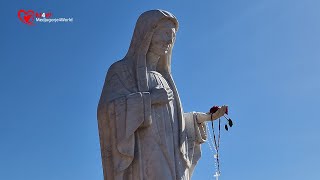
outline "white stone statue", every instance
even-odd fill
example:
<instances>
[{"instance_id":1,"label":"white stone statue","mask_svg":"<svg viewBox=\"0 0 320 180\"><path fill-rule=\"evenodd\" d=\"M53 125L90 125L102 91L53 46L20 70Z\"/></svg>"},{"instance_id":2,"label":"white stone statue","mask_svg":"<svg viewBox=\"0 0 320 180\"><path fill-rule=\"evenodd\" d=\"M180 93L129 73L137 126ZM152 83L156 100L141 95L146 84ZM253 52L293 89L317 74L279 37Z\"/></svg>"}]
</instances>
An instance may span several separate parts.
<instances>
[{"instance_id":1,"label":"white stone statue","mask_svg":"<svg viewBox=\"0 0 320 180\"><path fill-rule=\"evenodd\" d=\"M205 121L210 121L211 115L206 113L194 112L187 113L183 111L179 95L171 74L171 58L172 50L178 28L178 21L171 13L161 10L152 10L143 13L137 21L129 50L123 59L114 63L109 69L105 81L98 107L98 121L104 178L104 180L189 180L196 164L201 155L200 144L206 140L206 130ZM222 106L217 112L212 115L213 120L222 116L226 110L226 106Z\"/></svg>"}]
</instances>

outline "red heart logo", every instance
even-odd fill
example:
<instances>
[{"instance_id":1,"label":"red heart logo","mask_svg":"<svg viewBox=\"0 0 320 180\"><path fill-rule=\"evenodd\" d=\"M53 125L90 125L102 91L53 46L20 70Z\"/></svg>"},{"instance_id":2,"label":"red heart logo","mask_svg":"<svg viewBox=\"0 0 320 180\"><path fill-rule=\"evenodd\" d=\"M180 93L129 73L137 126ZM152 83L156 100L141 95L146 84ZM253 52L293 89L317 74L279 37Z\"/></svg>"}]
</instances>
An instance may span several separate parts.
<instances>
[{"instance_id":1,"label":"red heart logo","mask_svg":"<svg viewBox=\"0 0 320 180\"><path fill-rule=\"evenodd\" d=\"M31 25L33 25L34 16L34 12L35 11L31 10L26 11L21 9L21 10L18 11L18 17L20 20L21 21L26 24Z\"/></svg>"}]
</instances>

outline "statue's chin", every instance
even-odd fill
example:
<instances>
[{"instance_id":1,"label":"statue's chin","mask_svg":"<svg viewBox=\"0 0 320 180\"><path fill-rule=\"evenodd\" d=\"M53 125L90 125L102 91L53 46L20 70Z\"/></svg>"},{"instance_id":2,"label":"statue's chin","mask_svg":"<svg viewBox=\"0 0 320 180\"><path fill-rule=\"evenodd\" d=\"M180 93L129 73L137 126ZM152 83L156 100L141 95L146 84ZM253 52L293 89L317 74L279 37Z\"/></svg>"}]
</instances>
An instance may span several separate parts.
<instances>
[{"instance_id":1,"label":"statue's chin","mask_svg":"<svg viewBox=\"0 0 320 180\"><path fill-rule=\"evenodd\" d=\"M165 52L160 55L165 55L169 52L167 51L163 51Z\"/></svg>"},{"instance_id":2,"label":"statue's chin","mask_svg":"<svg viewBox=\"0 0 320 180\"><path fill-rule=\"evenodd\" d=\"M151 52L159 56L161 56L166 55L169 51L169 47L159 46L151 46L149 50Z\"/></svg>"},{"instance_id":3,"label":"statue's chin","mask_svg":"<svg viewBox=\"0 0 320 180\"><path fill-rule=\"evenodd\" d=\"M159 54L157 55L163 56L161 55L166 55L168 52L168 48L163 49L159 50Z\"/></svg>"},{"instance_id":4,"label":"statue's chin","mask_svg":"<svg viewBox=\"0 0 320 180\"><path fill-rule=\"evenodd\" d=\"M158 56L162 56L167 54L169 52L167 51L164 52L160 53L159 52Z\"/></svg>"}]
</instances>

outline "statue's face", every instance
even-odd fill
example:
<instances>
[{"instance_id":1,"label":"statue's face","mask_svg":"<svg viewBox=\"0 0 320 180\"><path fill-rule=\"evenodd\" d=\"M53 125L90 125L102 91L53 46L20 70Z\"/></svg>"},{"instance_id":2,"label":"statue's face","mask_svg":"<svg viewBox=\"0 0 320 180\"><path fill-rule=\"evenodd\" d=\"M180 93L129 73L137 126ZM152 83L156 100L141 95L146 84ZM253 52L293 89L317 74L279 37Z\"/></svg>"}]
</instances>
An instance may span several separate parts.
<instances>
[{"instance_id":1,"label":"statue's face","mask_svg":"<svg viewBox=\"0 0 320 180\"><path fill-rule=\"evenodd\" d=\"M150 51L158 55L163 55L167 53L173 44L175 36L176 31L175 30L175 26L173 22L169 21L165 21L158 26L153 35L150 46L149 51Z\"/></svg>"}]
</instances>

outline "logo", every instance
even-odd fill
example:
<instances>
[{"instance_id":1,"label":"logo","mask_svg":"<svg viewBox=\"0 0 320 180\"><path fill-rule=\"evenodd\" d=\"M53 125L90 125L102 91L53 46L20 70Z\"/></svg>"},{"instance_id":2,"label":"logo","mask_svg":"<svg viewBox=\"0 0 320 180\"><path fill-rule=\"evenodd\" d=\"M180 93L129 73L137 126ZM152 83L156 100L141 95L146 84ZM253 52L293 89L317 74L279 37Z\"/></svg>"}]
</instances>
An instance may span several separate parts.
<instances>
[{"instance_id":1,"label":"logo","mask_svg":"<svg viewBox=\"0 0 320 180\"><path fill-rule=\"evenodd\" d=\"M66 18L62 17L58 18L52 18L52 13L50 12L36 12L32 10L24 10L22 9L18 11L18 17L21 22L28 25L35 25L35 22L44 23L48 23L69 22L73 22L73 18Z\"/></svg>"},{"instance_id":2,"label":"logo","mask_svg":"<svg viewBox=\"0 0 320 180\"><path fill-rule=\"evenodd\" d=\"M21 9L21 10L18 11L18 17L20 20L21 21L26 24L31 25L33 25L34 17L34 12L35 11L31 10L26 11Z\"/></svg>"}]
</instances>

